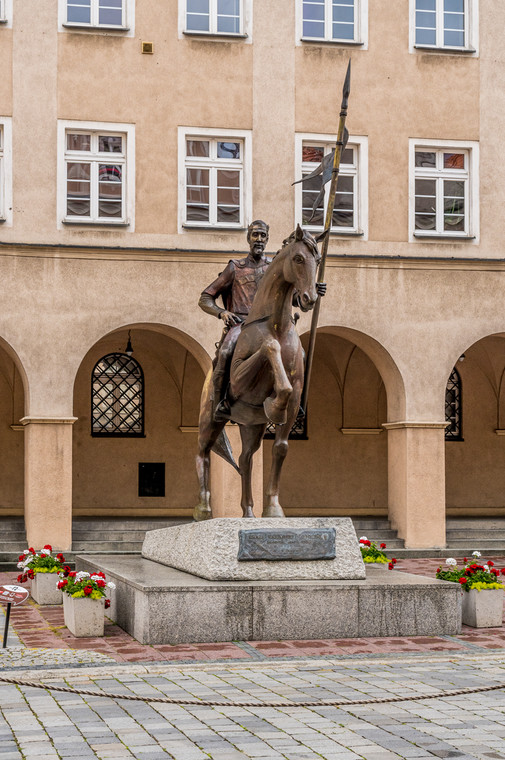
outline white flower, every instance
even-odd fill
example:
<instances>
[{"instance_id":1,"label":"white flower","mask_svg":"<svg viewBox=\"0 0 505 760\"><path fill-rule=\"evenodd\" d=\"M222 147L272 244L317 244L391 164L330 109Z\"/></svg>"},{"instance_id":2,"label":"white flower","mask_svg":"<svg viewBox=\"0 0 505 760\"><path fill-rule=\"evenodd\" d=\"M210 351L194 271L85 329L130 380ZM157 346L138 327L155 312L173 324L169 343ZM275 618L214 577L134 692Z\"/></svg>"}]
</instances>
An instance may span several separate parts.
<instances>
[{"instance_id":1,"label":"white flower","mask_svg":"<svg viewBox=\"0 0 505 760\"><path fill-rule=\"evenodd\" d=\"M20 569L24 569L24 562L18 562L17 564L17 568Z\"/></svg>"},{"instance_id":2,"label":"white flower","mask_svg":"<svg viewBox=\"0 0 505 760\"><path fill-rule=\"evenodd\" d=\"M51 555L49 554L51 553L44 549L43 548L40 552L40 556L43 557Z\"/></svg>"},{"instance_id":3,"label":"white flower","mask_svg":"<svg viewBox=\"0 0 505 760\"><path fill-rule=\"evenodd\" d=\"M25 549L23 552L24 555L26 555L30 553L28 549Z\"/></svg>"},{"instance_id":4,"label":"white flower","mask_svg":"<svg viewBox=\"0 0 505 760\"><path fill-rule=\"evenodd\" d=\"M480 552L478 551L474 551L472 554L473 557L477 557L478 558L482 556Z\"/></svg>"},{"instance_id":5,"label":"white flower","mask_svg":"<svg viewBox=\"0 0 505 760\"><path fill-rule=\"evenodd\" d=\"M116 587L116 586L113 582L109 582L106 584L108 588L113 589L117 588Z\"/></svg>"},{"instance_id":6,"label":"white flower","mask_svg":"<svg viewBox=\"0 0 505 760\"><path fill-rule=\"evenodd\" d=\"M452 566L456 566L457 564L457 563L456 559L452 558L448 558L447 560L446 558L446 565Z\"/></svg>"},{"instance_id":7,"label":"white flower","mask_svg":"<svg viewBox=\"0 0 505 760\"><path fill-rule=\"evenodd\" d=\"M104 579L100 576L96 574L92 574L90 577L91 580L95 580L95 581L99 580L103 580Z\"/></svg>"},{"instance_id":8,"label":"white flower","mask_svg":"<svg viewBox=\"0 0 505 760\"><path fill-rule=\"evenodd\" d=\"M81 571L77 573L75 577L75 581L77 582L85 578L91 577L90 576L89 572Z\"/></svg>"},{"instance_id":9,"label":"white flower","mask_svg":"<svg viewBox=\"0 0 505 760\"><path fill-rule=\"evenodd\" d=\"M488 572L489 572L489 567L486 563L486 565L484 565L484 570Z\"/></svg>"},{"instance_id":10,"label":"white flower","mask_svg":"<svg viewBox=\"0 0 505 760\"><path fill-rule=\"evenodd\" d=\"M359 541L364 541L368 540L366 536L363 536L359 538Z\"/></svg>"}]
</instances>

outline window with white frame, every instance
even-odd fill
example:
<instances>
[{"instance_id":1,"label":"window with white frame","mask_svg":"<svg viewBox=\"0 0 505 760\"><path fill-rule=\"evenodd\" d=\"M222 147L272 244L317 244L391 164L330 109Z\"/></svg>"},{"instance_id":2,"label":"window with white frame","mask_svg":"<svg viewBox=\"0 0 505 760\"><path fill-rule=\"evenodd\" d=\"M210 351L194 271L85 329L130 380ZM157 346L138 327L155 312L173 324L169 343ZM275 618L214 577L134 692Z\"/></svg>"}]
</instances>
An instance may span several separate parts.
<instances>
[{"instance_id":1,"label":"window with white frame","mask_svg":"<svg viewBox=\"0 0 505 760\"><path fill-rule=\"evenodd\" d=\"M302 0L302 38L327 41L356 42L360 37L360 6L363 0Z\"/></svg>"},{"instance_id":2,"label":"window with white frame","mask_svg":"<svg viewBox=\"0 0 505 760\"><path fill-rule=\"evenodd\" d=\"M469 236L471 232L470 206L470 150L432 147L419 145L414 150L414 225L415 235Z\"/></svg>"},{"instance_id":3,"label":"window with white frame","mask_svg":"<svg viewBox=\"0 0 505 760\"><path fill-rule=\"evenodd\" d=\"M366 138L350 138L341 158L332 222L332 231L353 234L363 234L364 229L366 182L364 175L366 168ZM323 229L330 185L330 181L325 184L324 194L314 208L322 187L322 175L320 174L295 186L296 220L301 219L304 226L315 231ZM309 175L317 168L324 156L330 153L335 147L335 138L318 139L314 137L297 135L296 179Z\"/></svg>"},{"instance_id":4,"label":"window with white frame","mask_svg":"<svg viewBox=\"0 0 505 760\"><path fill-rule=\"evenodd\" d=\"M185 152L185 199L184 224L190 226L243 227L245 223L244 208L244 162L245 144L243 139L211 137L186 135L184 148Z\"/></svg>"},{"instance_id":5,"label":"window with white frame","mask_svg":"<svg viewBox=\"0 0 505 760\"><path fill-rule=\"evenodd\" d=\"M475 12L475 0L415 0L415 46L454 49L470 49L472 18Z\"/></svg>"},{"instance_id":6,"label":"window with white frame","mask_svg":"<svg viewBox=\"0 0 505 760\"><path fill-rule=\"evenodd\" d=\"M133 131L132 125L94 125L91 129L90 123L68 122L59 122L60 143L59 194L59 218L68 223L133 224L133 190L134 168Z\"/></svg>"},{"instance_id":7,"label":"window with white frame","mask_svg":"<svg viewBox=\"0 0 505 760\"><path fill-rule=\"evenodd\" d=\"M91 27L111 27L124 28L126 25L126 11L125 4L126 0L66 0L66 24L87 25Z\"/></svg>"},{"instance_id":8,"label":"window with white frame","mask_svg":"<svg viewBox=\"0 0 505 760\"><path fill-rule=\"evenodd\" d=\"M4 23L6 20L5 0L0 0L0 22Z\"/></svg>"},{"instance_id":9,"label":"window with white frame","mask_svg":"<svg viewBox=\"0 0 505 760\"><path fill-rule=\"evenodd\" d=\"M12 223L12 122L11 117L0 117L0 222L4 223L9 227Z\"/></svg>"},{"instance_id":10,"label":"window with white frame","mask_svg":"<svg viewBox=\"0 0 505 760\"><path fill-rule=\"evenodd\" d=\"M191 33L204 33L220 35L241 35L243 28L243 18L242 0L186 0L186 20L185 31Z\"/></svg>"}]
</instances>

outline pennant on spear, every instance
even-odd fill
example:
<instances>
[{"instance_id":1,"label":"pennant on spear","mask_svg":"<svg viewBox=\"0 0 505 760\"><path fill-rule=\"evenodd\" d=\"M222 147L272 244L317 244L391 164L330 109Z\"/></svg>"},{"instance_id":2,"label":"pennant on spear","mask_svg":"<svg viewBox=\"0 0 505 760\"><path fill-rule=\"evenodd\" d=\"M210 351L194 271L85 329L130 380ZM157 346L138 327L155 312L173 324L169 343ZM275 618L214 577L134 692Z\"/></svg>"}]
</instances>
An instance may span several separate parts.
<instances>
[{"instance_id":1,"label":"pennant on spear","mask_svg":"<svg viewBox=\"0 0 505 760\"><path fill-rule=\"evenodd\" d=\"M343 92L336 146L333 152L323 158L322 162L314 171L297 182L302 182L322 173L322 187L313 207L311 219L324 195L325 184L331 179L325 218L325 222L321 250L321 260L318 271L317 282L322 283L324 279L325 268L329 239L329 233L331 229L341 157L347 143L348 133L345 125L347 114L350 89L351 62L350 59L343 87ZM312 313L311 327L306 361L304 385L301 403L301 414L306 414L309 387L314 353L316 334L321 302L321 297L318 297Z\"/></svg>"}]
</instances>

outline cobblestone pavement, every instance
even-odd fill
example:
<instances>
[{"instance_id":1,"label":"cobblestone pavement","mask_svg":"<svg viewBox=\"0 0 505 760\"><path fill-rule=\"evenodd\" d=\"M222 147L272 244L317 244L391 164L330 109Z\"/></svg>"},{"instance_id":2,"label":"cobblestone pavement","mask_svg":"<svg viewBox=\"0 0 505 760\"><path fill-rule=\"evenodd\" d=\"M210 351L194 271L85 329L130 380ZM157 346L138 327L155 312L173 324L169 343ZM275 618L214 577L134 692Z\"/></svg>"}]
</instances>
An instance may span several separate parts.
<instances>
[{"instance_id":1,"label":"cobblestone pavement","mask_svg":"<svg viewBox=\"0 0 505 760\"><path fill-rule=\"evenodd\" d=\"M186 707L148 702L149 696L196 697L206 700L261 700L354 699L438 693L442 690L505 683L505 653L449 656L445 654L417 657L371 659L274 661L240 663L146 664L113 664L109 667L17 672L21 678L112 694L141 695L146 701L127 701L117 698L58 693L35 688L0 683L0 760L76 760L99 759L174 760L426 760L433 758L456 758L460 760L498 760L505 757L505 690L459 696L350 707L214 707Z\"/></svg>"}]
</instances>

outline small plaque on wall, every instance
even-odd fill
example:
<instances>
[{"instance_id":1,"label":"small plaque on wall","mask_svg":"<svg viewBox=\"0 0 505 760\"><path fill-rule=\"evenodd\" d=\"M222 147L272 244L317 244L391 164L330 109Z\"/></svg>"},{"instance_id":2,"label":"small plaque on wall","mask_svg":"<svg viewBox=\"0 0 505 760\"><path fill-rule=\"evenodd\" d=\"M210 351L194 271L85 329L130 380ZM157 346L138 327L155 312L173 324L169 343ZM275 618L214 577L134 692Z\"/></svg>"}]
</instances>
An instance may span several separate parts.
<instances>
[{"instance_id":1,"label":"small plaque on wall","mask_svg":"<svg viewBox=\"0 0 505 760\"><path fill-rule=\"evenodd\" d=\"M284 561L288 560L301 561L332 559L336 557L334 528L320 529L256 529L239 531L239 540L238 561Z\"/></svg>"}]
</instances>

